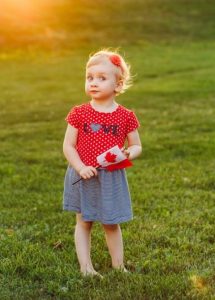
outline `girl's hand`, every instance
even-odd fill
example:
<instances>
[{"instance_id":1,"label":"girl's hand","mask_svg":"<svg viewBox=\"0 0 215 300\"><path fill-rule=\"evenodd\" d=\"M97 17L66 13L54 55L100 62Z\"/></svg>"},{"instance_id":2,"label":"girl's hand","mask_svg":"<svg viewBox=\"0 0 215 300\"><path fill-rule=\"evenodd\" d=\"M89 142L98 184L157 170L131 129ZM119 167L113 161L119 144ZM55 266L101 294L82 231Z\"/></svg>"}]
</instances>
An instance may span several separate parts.
<instances>
[{"instance_id":1,"label":"girl's hand","mask_svg":"<svg viewBox=\"0 0 215 300\"><path fill-rule=\"evenodd\" d=\"M89 179L94 176L97 176L98 174L96 168L95 168L92 166L84 166L84 168L83 166L79 172L79 175L83 178L85 179Z\"/></svg>"},{"instance_id":2,"label":"girl's hand","mask_svg":"<svg viewBox=\"0 0 215 300\"><path fill-rule=\"evenodd\" d=\"M122 148L121 149L121 150L126 157L129 158L130 155L130 151L124 147Z\"/></svg>"}]
</instances>

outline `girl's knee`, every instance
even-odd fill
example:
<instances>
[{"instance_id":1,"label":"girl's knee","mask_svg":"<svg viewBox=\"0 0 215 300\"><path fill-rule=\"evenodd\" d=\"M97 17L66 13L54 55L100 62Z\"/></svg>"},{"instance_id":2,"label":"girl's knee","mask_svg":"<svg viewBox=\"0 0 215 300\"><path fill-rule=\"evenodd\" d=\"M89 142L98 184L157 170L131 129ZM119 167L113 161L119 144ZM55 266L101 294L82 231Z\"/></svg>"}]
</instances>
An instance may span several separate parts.
<instances>
[{"instance_id":1,"label":"girl's knee","mask_svg":"<svg viewBox=\"0 0 215 300\"><path fill-rule=\"evenodd\" d=\"M118 224L102 224L105 231L114 231L119 229L120 227L120 225Z\"/></svg>"},{"instance_id":2,"label":"girl's knee","mask_svg":"<svg viewBox=\"0 0 215 300\"><path fill-rule=\"evenodd\" d=\"M93 221L83 221L82 219L82 215L81 213L77 213L76 216L76 224L86 229L91 229L92 225L93 225Z\"/></svg>"}]
</instances>

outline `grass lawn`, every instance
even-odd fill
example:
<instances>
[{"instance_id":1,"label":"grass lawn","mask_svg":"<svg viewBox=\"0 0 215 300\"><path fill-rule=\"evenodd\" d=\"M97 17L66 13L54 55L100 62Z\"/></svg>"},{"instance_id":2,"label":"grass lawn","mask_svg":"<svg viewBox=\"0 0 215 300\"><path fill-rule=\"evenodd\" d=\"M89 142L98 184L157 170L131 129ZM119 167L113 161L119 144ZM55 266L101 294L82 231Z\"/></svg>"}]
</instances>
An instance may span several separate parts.
<instances>
[{"instance_id":1,"label":"grass lawn","mask_svg":"<svg viewBox=\"0 0 215 300\"><path fill-rule=\"evenodd\" d=\"M155 10L154 1L148 1L149 15L146 23L146 36L140 40L141 28L122 27L105 42L100 41L69 49L45 50L38 49L1 51L0 56L0 106L0 256L0 299L137 299L215 299L215 240L214 236L215 212L215 105L215 43L211 27L212 21L205 21L208 31L189 17L182 2L164 0L170 18L162 21L162 10ZM75 214L62 211L63 181L67 163L62 153L62 144L66 127L65 117L72 106L87 101L84 91L84 67L89 53L103 46L121 46L133 68L134 84L126 93L116 98L120 103L134 110L141 123L140 134L144 152L127 171L132 199L134 219L121 225L124 241L125 264L131 274L122 274L111 269L111 262L101 224L96 221L92 233L92 260L97 271L104 275L104 280L81 277L74 245ZM189 1L194 17L202 12L201 22L212 16L211 2ZM160 16L161 25L169 29L168 35L161 32L160 40L153 21L154 12ZM124 1L133 15L140 16L138 9L139 2ZM131 40L120 40L119 44L113 39L131 29ZM172 28L171 23L183 17L184 24ZM121 22L127 20L125 11L120 17ZM133 44L132 29L137 39ZM185 36L183 30L188 30L190 37ZM109 36L105 27L103 32Z\"/></svg>"}]
</instances>

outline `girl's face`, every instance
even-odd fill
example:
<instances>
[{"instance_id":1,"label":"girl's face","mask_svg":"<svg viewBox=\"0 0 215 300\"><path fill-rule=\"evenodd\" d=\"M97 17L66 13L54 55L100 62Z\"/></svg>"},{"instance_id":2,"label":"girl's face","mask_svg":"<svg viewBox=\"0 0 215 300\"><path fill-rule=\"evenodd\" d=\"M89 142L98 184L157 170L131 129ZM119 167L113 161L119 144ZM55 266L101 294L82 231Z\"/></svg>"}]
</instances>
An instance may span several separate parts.
<instances>
[{"instance_id":1,"label":"girl's face","mask_svg":"<svg viewBox=\"0 0 215 300\"><path fill-rule=\"evenodd\" d=\"M117 82L117 78L115 73L114 66L112 66L112 63L104 61L98 64L88 67L86 71L86 77L85 88L86 94L92 97L93 99L98 100L108 100L114 98L115 94L120 91L122 85L120 81Z\"/></svg>"}]
</instances>

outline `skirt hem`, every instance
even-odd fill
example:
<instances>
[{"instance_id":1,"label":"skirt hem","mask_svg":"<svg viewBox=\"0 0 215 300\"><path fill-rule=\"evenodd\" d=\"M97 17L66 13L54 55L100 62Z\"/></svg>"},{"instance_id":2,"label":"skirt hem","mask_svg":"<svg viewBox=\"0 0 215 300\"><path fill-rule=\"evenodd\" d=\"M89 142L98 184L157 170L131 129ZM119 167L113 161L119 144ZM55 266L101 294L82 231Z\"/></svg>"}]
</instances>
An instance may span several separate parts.
<instances>
[{"instance_id":1,"label":"skirt hem","mask_svg":"<svg viewBox=\"0 0 215 300\"><path fill-rule=\"evenodd\" d=\"M129 215L121 217L117 217L111 220L104 220L98 217L92 217L84 215L82 215L82 220L85 221L97 221L102 223L103 224L117 224L122 223L133 220L133 215ZM82 212L75 207L69 207L67 208L63 208L64 211L69 211L79 213L81 213Z\"/></svg>"}]
</instances>

